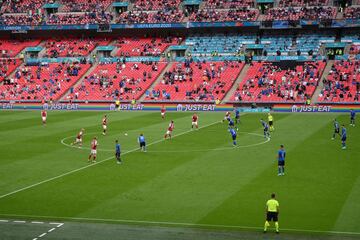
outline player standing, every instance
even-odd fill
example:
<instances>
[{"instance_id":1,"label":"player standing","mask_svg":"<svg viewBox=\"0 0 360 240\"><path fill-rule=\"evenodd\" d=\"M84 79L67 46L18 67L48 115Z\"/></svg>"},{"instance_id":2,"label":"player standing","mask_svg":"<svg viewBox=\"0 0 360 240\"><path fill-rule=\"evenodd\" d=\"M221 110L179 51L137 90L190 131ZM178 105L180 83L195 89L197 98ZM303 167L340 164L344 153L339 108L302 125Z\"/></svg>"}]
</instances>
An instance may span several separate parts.
<instances>
[{"instance_id":1,"label":"player standing","mask_svg":"<svg viewBox=\"0 0 360 240\"><path fill-rule=\"evenodd\" d=\"M122 163L121 156L121 147L117 139L115 142L115 157L117 161L117 164L121 164Z\"/></svg>"},{"instance_id":2,"label":"player standing","mask_svg":"<svg viewBox=\"0 0 360 240\"><path fill-rule=\"evenodd\" d=\"M356 127L355 126L355 119L356 113L352 108L350 111L350 126Z\"/></svg>"},{"instance_id":3,"label":"player standing","mask_svg":"<svg viewBox=\"0 0 360 240\"><path fill-rule=\"evenodd\" d=\"M164 121L165 118L166 110L165 106L162 106L161 111L161 116Z\"/></svg>"},{"instance_id":4,"label":"player standing","mask_svg":"<svg viewBox=\"0 0 360 240\"><path fill-rule=\"evenodd\" d=\"M266 138L270 138L269 126L268 123L267 123L262 119L260 120L262 125L264 129L263 132L264 130L264 137Z\"/></svg>"},{"instance_id":5,"label":"player standing","mask_svg":"<svg viewBox=\"0 0 360 240\"><path fill-rule=\"evenodd\" d=\"M144 135L143 136L142 132L138 138L138 141L140 148L141 151L146 152L146 143Z\"/></svg>"},{"instance_id":6,"label":"player standing","mask_svg":"<svg viewBox=\"0 0 360 240\"><path fill-rule=\"evenodd\" d=\"M345 125L342 125L342 132L341 137L342 145L342 149L346 149L347 132L347 131L345 127Z\"/></svg>"},{"instance_id":7,"label":"player standing","mask_svg":"<svg viewBox=\"0 0 360 240\"><path fill-rule=\"evenodd\" d=\"M102 120L103 134L104 135L106 135L107 125L107 115L104 115L103 119Z\"/></svg>"},{"instance_id":8,"label":"player standing","mask_svg":"<svg viewBox=\"0 0 360 240\"><path fill-rule=\"evenodd\" d=\"M279 150L278 153L278 176L284 176L285 174L285 160L286 152L283 145L281 145Z\"/></svg>"},{"instance_id":9,"label":"player standing","mask_svg":"<svg viewBox=\"0 0 360 240\"><path fill-rule=\"evenodd\" d=\"M91 150L90 154L88 158L88 162L91 162L91 157L92 159L93 164L95 161L96 163L97 149L98 144L97 140L97 137L94 137L92 141L91 142Z\"/></svg>"},{"instance_id":10,"label":"player standing","mask_svg":"<svg viewBox=\"0 0 360 240\"><path fill-rule=\"evenodd\" d=\"M269 114L268 112L268 122L270 130L270 131L274 131L273 121L273 117L270 112Z\"/></svg>"},{"instance_id":11,"label":"player standing","mask_svg":"<svg viewBox=\"0 0 360 240\"><path fill-rule=\"evenodd\" d=\"M43 125L46 125L47 115L47 111L46 110L42 110L41 112L42 122Z\"/></svg>"},{"instance_id":12,"label":"player standing","mask_svg":"<svg viewBox=\"0 0 360 240\"><path fill-rule=\"evenodd\" d=\"M234 128L230 128L230 130L229 131L232 137L233 142L233 146L236 146L237 144L236 140L237 136L237 133L235 129Z\"/></svg>"},{"instance_id":13,"label":"player standing","mask_svg":"<svg viewBox=\"0 0 360 240\"><path fill-rule=\"evenodd\" d=\"M198 117L196 113L194 113L192 117L192 127L191 128L193 129L195 125L196 129L198 129Z\"/></svg>"},{"instance_id":14,"label":"player standing","mask_svg":"<svg viewBox=\"0 0 360 240\"><path fill-rule=\"evenodd\" d=\"M76 137L75 142L74 142L70 145L73 145L78 144L80 148L82 146L83 140L83 135L85 130L86 129L82 128L79 133L78 133Z\"/></svg>"},{"instance_id":15,"label":"player standing","mask_svg":"<svg viewBox=\"0 0 360 240\"><path fill-rule=\"evenodd\" d=\"M172 119L171 122L170 122L166 133L164 137L166 139L168 136L171 140L172 134L172 132L174 128L174 123Z\"/></svg>"},{"instance_id":16,"label":"player standing","mask_svg":"<svg viewBox=\"0 0 360 240\"><path fill-rule=\"evenodd\" d=\"M340 131L340 127L338 122L335 118L334 120L334 124L333 122L334 126L334 132L332 138L332 140L334 140L336 135L339 135L341 138Z\"/></svg>"},{"instance_id":17,"label":"player standing","mask_svg":"<svg viewBox=\"0 0 360 240\"><path fill-rule=\"evenodd\" d=\"M238 108L236 108L234 109L235 113L235 120L236 124L239 124L240 122L240 112Z\"/></svg>"}]
</instances>

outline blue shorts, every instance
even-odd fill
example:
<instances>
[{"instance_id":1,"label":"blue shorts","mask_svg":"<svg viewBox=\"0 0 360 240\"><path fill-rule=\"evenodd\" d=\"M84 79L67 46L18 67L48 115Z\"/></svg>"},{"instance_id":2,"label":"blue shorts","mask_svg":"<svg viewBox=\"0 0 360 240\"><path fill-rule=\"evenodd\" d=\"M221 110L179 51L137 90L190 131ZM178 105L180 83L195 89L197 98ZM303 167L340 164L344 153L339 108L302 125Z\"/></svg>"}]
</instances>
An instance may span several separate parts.
<instances>
[{"instance_id":1,"label":"blue shorts","mask_svg":"<svg viewBox=\"0 0 360 240\"><path fill-rule=\"evenodd\" d=\"M229 125L230 126L234 126L234 123L230 122Z\"/></svg>"},{"instance_id":2,"label":"blue shorts","mask_svg":"<svg viewBox=\"0 0 360 240\"><path fill-rule=\"evenodd\" d=\"M341 139L344 143L345 142L347 138L346 137L342 137Z\"/></svg>"}]
</instances>

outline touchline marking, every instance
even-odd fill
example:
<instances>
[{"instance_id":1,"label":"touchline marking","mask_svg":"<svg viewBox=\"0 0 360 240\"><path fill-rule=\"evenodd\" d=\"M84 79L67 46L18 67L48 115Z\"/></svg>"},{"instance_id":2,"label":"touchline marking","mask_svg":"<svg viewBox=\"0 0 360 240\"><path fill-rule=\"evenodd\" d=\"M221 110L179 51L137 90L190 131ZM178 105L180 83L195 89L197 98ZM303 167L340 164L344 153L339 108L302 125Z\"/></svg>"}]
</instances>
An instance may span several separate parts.
<instances>
[{"instance_id":1,"label":"touchline marking","mask_svg":"<svg viewBox=\"0 0 360 240\"><path fill-rule=\"evenodd\" d=\"M4 198L11 195L15 194L40 185L49 182L63 177L80 171L97 165L104 162L109 160L114 159L114 155L110 157L97 162L82 167L59 175L39 182L19 189L6 194L0 196L0 199ZM178 137L186 134L192 132L196 132L193 130L189 130L184 132L183 132L173 136L172 138ZM216 121L216 122L200 127L199 130L208 127L215 125L220 123L220 121ZM164 137L161 139L153 142L147 145L148 146L149 146L165 141ZM125 155L139 150L139 148L135 148L124 153L121 155ZM62 141L60 143L64 144Z\"/></svg>"},{"instance_id":2,"label":"touchline marking","mask_svg":"<svg viewBox=\"0 0 360 240\"><path fill-rule=\"evenodd\" d=\"M0 222L9 222L9 220L0 220Z\"/></svg>"},{"instance_id":3,"label":"touchline marking","mask_svg":"<svg viewBox=\"0 0 360 240\"><path fill-rule=\"evenodd\" d=\"M37 237L32 240L38 240L36 239L41 238L57 229L58 228L64 225L64 223L48 223L52 225L57 225L55 229L55 227L53 227L45 232L41 234Z\"/></svg>"},{"instance_id":4,"label":"touchline marking","mask_svg":"<svg viewBox=\"0 0 360 240\"><path fill-rule=\"evenodd\" d=\"M15 217L40 218L55 219L72 220L94 222L113 222L111 223L117 222L126 224L142 224L171 226L196 227L220 228L238 229L249 230L263 230L263 227L242 226L236 225L207 224L195 223L170 222L162 221L151 221L135 220L113 219L91 218L70 217L48 216L27 215L7 214L0 214L0 215L4 216ZM316 233L332 234L355 235L360 235L360 232L333 231L326 231L305 229L301 229L281 228L280 231L291 232ZM62 222L61 226L64 224Z\"/></svg>"}]
</instances>

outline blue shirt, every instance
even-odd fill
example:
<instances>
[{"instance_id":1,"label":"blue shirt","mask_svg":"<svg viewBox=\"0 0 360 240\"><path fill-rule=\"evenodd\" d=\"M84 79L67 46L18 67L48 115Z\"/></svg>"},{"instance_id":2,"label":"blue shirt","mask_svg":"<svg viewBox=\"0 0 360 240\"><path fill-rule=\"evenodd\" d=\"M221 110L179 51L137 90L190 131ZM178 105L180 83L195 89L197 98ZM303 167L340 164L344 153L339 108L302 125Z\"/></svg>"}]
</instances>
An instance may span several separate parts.
<instances>
[{"instance_id":1,"label":"blue shirt","mask_svg":"<svg viewBox=\"0 0 360 240\"><path fill-rule=\"evenodd\" d=\"M234 122L231 118L229 121L229 126L235 125L234 124Z\"/></svg>"},{"instance_id":2,"label":"blue shirt","mask_svg":"<svg viewBox=\"0 0 360 240\"><path fill-rule=\"evenodd\" d=\"M268 124L264 121L262 119L261 123L264 128L264 130L268 129Z\"/></svg>"},{"instance_id":3,"label":"blue shirt","mask_svg":"<svg viewBox=\"0 0 360 240\"><path fill-rule=\"evenodd\" d=\"M119 142L117 145L116 143L115 149L116 147L116 152L119 153L121 152L120 148L121 150Z\"/></svg>"},{"instance_id":4,"label":"blue shirt","mask_svg":"<svg viewBox=\"0 0 360 240\"><path fill-rule=\"evenodd\" d=\"M346 137L347 134L346 129L344 126L342 129L342 137Z\"/></svg>"},{"instance_id":5,"label":"blue shirt","mask_svg":"<svg viewBox=\"0 0 360 240\"><path fill-rule=\"evenodd\" d=\"M278 161L285 161L285 157L286 153L284 149L280 149L278 152Z\"/></svg>"},{"instance_id":6,"label":"blue shirt","mask_svg":"<svg viewBox=\"0 0 360 240\"><path fill-rule=\"evenodd\" d=\"M236 131L234 130L236 129L230 129L230 133L234 138L237 134Z\"/></svg>"},{"instance_id":7,"label":"blue shirt","mask_svg":"<svg viewBox=\"0 0 360 240\"><path fill-rule=\"evenodd\" d=\"M145 137L143 136L139 136L138 140L140 144L141 143L145 143Z\"/></svg>"},{"instance_id":8,"label":"blue shirt","mask_svg":"<svg viewBox=\"0 0 360 240\"><path fill-rule=\"evenodd\" d=\"M351 116L351 118L355 118L355 114L356 114L354 110L351 110L350 114Z\"/></svg>"},{"instance_id":9,"label":"blue shirt","mask_svg":"<svg viewBox=\"0 0 360 240\"><path fill-rule=\"evenodd\" d=\"M240 112L239 111L237 108L235 112L236 117L239 117Z\"/></svg>"}]
</instances>

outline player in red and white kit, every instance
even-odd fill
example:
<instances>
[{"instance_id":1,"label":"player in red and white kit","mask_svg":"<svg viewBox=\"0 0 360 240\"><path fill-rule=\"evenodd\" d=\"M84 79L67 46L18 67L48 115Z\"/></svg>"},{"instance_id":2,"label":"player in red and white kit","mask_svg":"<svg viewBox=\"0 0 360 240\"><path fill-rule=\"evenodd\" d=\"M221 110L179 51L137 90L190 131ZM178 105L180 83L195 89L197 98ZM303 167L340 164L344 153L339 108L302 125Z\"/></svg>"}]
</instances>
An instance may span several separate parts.
<instances>
[{"instance_id":1,"label":"player in red and white kit","mask_svg":"<svg viewBox=\"0 0 360 240\"><path fill-rule=\"evenodd\" d=\"M166 108L163 106L162 105L161 112L161 116L164 121L165 118Z\"/></svg>"},{"instance_id":2,"label":"player in red and white kit","mask_svg":"<svg viewBox=\"0 0 360 240\"><path fill-rule=\"evenodd\" d=\"M88 158L88 162L90 162L91 160L92 157L92 160L93 163L96 162L97 148L98 144L97 140L97 136L96 138L95 136L91 142L91 150L90 154Z\"/></svg>"},{"instance_id":3,"label":"player in red and white kit","mask_svg":"<svg viewBox=\"0 0 360 240\"><path fill-rule=\"evenodd\" d=\"M82 146L83 140L83 135L85 130L86 129L82 128L79 133L78 132L76 139L74 140L76 141L71 144L73 145L78 144L80 148Z\"/></svg>"},{"instance_id":4,"label":"player in red and white kit","mask_svg":"<svg viewBox=\"0 0 360 240\"><path fill-rule=\"evenodd\" d=\"M198 129L198 117L196 113L194 113L192 117L192 127L191 128L193 129L195 125L196 129Z\"/></svg>"},{"instance_id":5,"label":"player in red and white kit","mask_svg":"<svg viewBox=\"0 0 360 240\"><path fill-rule=\"evenodd\" d=\"M103 134L104 135L106 135L107 125L107 115L104 115L103 119L102 120Z\"/></svg>"},{"instance_id":6,"label":"player in red and white kit","mask_svg":"<svg viewBox=\"0 0 360 240\"><path fill-rule=\"evenodd\" d=\"M168 137L171 139L173 128L174 130L174 123L172 119L171 122L170 122L166 133L164 137L166 139Z\"/></svg>"},{"instance_id":7,"label":"player in red and white kit","mask_svg":"<svg viewBox=\"0 0 360 240\"><path fill-rule=\"evenodd\" d=\"M41 110L42 124L45 125L46 125L47 115L47 113L44 109L42 112Z\"/></svg>"}]
</instances>

